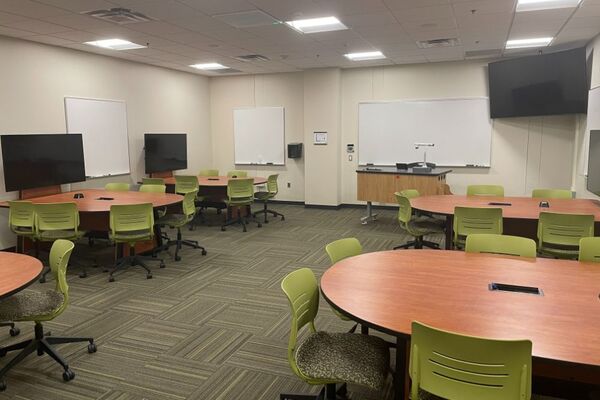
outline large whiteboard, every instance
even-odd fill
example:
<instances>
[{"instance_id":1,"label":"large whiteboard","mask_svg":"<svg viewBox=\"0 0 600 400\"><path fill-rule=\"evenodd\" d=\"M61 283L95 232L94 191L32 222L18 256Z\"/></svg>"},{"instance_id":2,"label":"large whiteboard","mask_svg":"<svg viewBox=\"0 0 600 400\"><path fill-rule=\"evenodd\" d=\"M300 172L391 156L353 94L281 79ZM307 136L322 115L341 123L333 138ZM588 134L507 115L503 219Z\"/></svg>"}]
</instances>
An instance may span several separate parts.
<instances>
[{"instance_id":1,"label":"large whiteboard","mask_svg":"<svg viewBox=\"0 0 600 400\"><path fill-rule=\"evenodd\" d=\"M97 177L130 173L129 146L127 126L126 102L119 101L65 97L66 124L68 133L79 133L83 134L83 140L86 174L90 177Z\"/></svg>"},{"instance_id":2,"label":"large whiteboard","mask_svg":"<svg viewBox=\"0 0 600 400\"><path fill-rule=\"evenodd\" d=\"M285 130L284 107L259 107L257 108L249 108L237 109L233 110L234 126L235 164L262 164L285 165Z\"/></svg>"},{"instance_id":3,"label":"large whiteboard","mask_svg":"<svg viewBox=\"0 0 600 400\"><path fill-rule=\"evenodd\" d=\"M358 144L359 164L392 165L398 162L411 162L423 160L423 152L427 150L427 161L443 166L490 166L491 156L492 123L490 117L488 98L479 97L475 98L419 100L359 103L359 139ZM435 143L434 147L415 149L414 143Z\"/></svg>"}]
</instances>

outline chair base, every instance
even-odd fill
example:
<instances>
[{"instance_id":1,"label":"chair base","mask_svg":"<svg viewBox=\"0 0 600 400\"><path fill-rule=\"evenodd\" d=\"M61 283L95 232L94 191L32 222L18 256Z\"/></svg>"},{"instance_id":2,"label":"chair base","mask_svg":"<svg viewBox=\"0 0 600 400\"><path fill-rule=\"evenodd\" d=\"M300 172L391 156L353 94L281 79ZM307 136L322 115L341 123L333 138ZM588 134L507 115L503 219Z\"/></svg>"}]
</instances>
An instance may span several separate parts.
<instances>
[{"instance_id":1,"label":"chair base","mask_svg":"<svg viewBox=\"0 0 600 400\"><path fill-rule=\"evenodd\" d=\"M114 273L121 269L125 269L131 266L141 266L146 272L146 278L151 280L152 276L151 271L144 261L160 261L160 268L164 268L165 266L164 260L159 258L148 256L142 256L135 254L131 254L131 255L119 258L115 263L115 265L109 274L109 282L115 282ZM133 249L129 250L133 252Z\"/></svg>"},{"instance_id":2,"label":"chair base","mask_svg":"<svg viewBox=\"0 0 600 400\"><path fill-rule=\"evenodd\" d=\"M200 249L203 251L201 253L204 257L207 253L206 249L202 246L200 246L198 241L192 240L186 240L182 239L181 228L177 228L177 240L172 240L167 237L167 242L157 248L152 252L154 258L157 254L162 251L169 251L171 246L175 246L174 261L180 261L182 257L178 254L184 245L196 249Z\"/></svg>"},{"instance_id":3,"label":"chair base","mask_svg":"<svg viewBox=\"0 0 600 400\"><path fill-rule=\"evenodd\" d=\"M14 337L20 334L20 329L17 327L16 327L14 322L7 321L5 322L0 322L0 327L5 327L9 326L11 327L9 331L10 336L13 337Z\"/></svg>"},{"instance_id":4,"label":"chair base","mask_svg":"<svg viewBox=\"0 0 600 400\"><path fill-rule=\"evenodd\" d=\"M328 384L324 386L318 395L291 394L280 394L280 400L332 400L341 399L339 400L347 399L347 388L345 383L343 383L336 392L336 384Z\"/></svg>"},{"instance_id":5,"label":"chair base","mask_svg":"<svg viewBox=\"0 0 600 400\"><path fill-rule=\"evenodd\" d=\"M411 241L406 243L402 245L397 246L393 248L394 250L401 249L406 249L410 248L421 249L424 247L427 247L433 249L440 249L439 244L437 243L425 240L424 241L422 237L418 237L413 241Z\"/></svg>"},{"instance_id":6,"label":"chair base","mask_svg":"<svg viewBox=\"0 0 600 400\"><path fill-rule=\"evenodd\" d=\"M6 386L5 377L7 372L23 360L29 355L36 351L39 357L46 353L64 368L63 376L63 380L68 381L74 379L75 375L64 358L52 347L52 345L61 344L83 342L89 342L87 351L90 353L96 353L97 349L93 338L85 337L66 337L50 336L50 332L44 333L43 327L41 323L36 322L35 327L35 338L1 348L0 349L0 357L4 357L9 352L18 350L22 350L0 370L0 391L6 390Z\"/></svg>"},{"instance_id":7,"label":"chair base","mask_svg":"<svg viewBox=\"0 0 600 400\"><path fill-rule=\"evenodd\" d=\"M254 213L253 212L253 217L256 218L258 214L264 214L264 223L269 223L267 216L269 214L273 215L275 217L281 217L281 221L285 221L285 216L282 214L273 210L268 209L266 204L268 203L264 202L264 208Z\"/></svg>"},{"instance_id":8,"label":"chair base","mask_svg":"<svg viewBox=\"0 0 600 400\"><path fill-rule=\"evenodd\" d=\"M226 231L226 227L235 224L241 224L243 228L243 232L248 232L246 227L248 223L248 214L254 218L258 228L261 228L262 226L261 222L257 221L255 216L251 212L250 206L246 206L247 208L247 214L244 218L241 214L240 208L238 208L238 214L237 218L233 219L231 213L231 208L228 209L228 218L225 223L221 227L221 231Z\"/></svg>"}]
</instances>

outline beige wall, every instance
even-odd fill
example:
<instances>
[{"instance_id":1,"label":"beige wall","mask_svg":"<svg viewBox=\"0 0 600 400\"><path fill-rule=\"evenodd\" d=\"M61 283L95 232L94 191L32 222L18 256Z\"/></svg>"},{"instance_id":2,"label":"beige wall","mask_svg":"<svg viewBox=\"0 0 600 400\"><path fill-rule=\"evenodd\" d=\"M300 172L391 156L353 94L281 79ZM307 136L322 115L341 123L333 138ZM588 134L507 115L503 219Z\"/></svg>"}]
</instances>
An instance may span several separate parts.
<instances>
[{"instance_id":1,"label":"beige wall","mask_svg":"<svg viewBox=\"0 0 600 400\"><path fill-rule=\"evenodd\" d=\"M199 76L77 51L0 37L0 133L65 133L64 96L71 96L123 100L127 103L128 131L129 136L131 175L113 178L121 181L136 182L144 175L143 148L143 132L184 132L188 134L188 172L212 165L210 126L208 78ZM4 230L6 226L6 212L0 215L0 249L12 245L13 237ZM72 188L103 186L108 179L94 179L82 184L75 184ZM3 179L0 179L0 198L15 198L17 193L5 193Z\"/></svg>"}]
</instances>

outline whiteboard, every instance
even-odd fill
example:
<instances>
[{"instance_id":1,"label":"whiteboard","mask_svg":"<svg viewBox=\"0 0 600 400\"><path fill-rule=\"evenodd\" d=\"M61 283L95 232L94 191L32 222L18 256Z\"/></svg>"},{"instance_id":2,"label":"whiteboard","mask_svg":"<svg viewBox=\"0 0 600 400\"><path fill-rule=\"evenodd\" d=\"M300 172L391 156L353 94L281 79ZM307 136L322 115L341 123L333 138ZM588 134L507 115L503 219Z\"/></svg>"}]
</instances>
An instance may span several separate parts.
<instances>
[{"instance_id":1,"label":"whiteboard","mask_svg":"<svg viewBox=\"0 0 600 400\"><path fill-rule=\"evenodd\" d=\"M236 109L233 111L234 125L234 140L235 164L240 164L285 165L285 160L284 144L285 142L285 132L284 107L258 107L256 108L248 108Z\"/></svg>"},{"instance_id":2,"label":"whiteboard","mask_svg":"<svg viewBox=\"0 0 600 400\"><path fill-rule=\"evenodd\" d=\"M82 133L83 140L86 174L90 177L97 177L130 173L129 146L127 126L126 102L119 101L65 97L65 106L67 133Z\"/></svg>"},{"instance_id":3,"label":"whiteboard","mask_svg":"<svg viewBox=\"0 0 600 400\"><path fill-rule=\"evenodd\" d=\"M433 99L359 103L359 138L358 142L359 164L390 165L400 162L409 162L422 161L424 152L427 151L427 161L442 166L472 166L489 167L491 162L491 148L492 126L489 109L489 99L482 97L477 98ZM414 143L434 143L435 147L424 147L415 150Z\"/></svg>"},{"instance_id":4,"label":"whiteboard","mask_svg":"<svg viewBox=\"0 0 600 400\"><path fill-rule=\"evenodd\" d=\"M587 176L588 171L589 149L590 130L600 130L600 87L597 87L589 91L586 129L584 134L583 143L583 161L580 166L580 174Z\"/></svg>"}]
</instances>

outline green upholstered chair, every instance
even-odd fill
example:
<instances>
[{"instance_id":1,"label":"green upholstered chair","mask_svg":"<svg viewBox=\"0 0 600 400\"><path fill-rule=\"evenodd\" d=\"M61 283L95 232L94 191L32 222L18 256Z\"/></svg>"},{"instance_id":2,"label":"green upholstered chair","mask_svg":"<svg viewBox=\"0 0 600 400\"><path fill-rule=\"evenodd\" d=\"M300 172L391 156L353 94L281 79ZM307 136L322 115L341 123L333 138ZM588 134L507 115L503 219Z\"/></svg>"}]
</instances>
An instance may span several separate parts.
<instances>
[{"instance_id":1,"label":"green upholstered chair","mask_svg":"<svg viewBox=\"0 0 600 400\"><path fill-rule=\"evenodd\" d=\"M412 328L409 373L412 380L411 395L412 399L432 398L421 391L448 400L531 400L532 344L530 340L496 340L462 335L433 328L413 321Z\"/></svg>"},{"instance_id":2,"label":"green upholstered chair","mask_svg":"<svg viewBox=\"0 0 600 400\"><path fill-rule=\"evenodd\" d=\"M306 383L313 385L323 385L320 395L311 398L318 399L336 399L336 383L350 383L365 386L379 391L383 386L389 366L389 348L384 340L375 336L347 333L317 332L314 321L317 315L319 302L319 292L316 277L310 269L303 268L288 274L280 284L288 300L291 311L291 326L288 347L288 362L293 372ZM310 396L281 394L280 400L309 399ZM302 342L298 344L298 335L307 324L310 331Z\"/></svg>"},{"instance_id":3,"label":"green upholstered chair","mask_svg":"<svg viewBox=\"0 0 600 400\"><path fill-rule=\"evenodd\" d=\"M532 198L549 199L573 199L573 194L571 190L563 189L534 189L532 192Z\"/></svg>"},{"instance_id":4,"label":"green upholstered chair","mask_svg":"<svg viewBox=\"0 0 600 400\"><path fill-rule=\"evenodd\" d=\"M538 252L542 255L566 259L577 259L579 252L579 244L581 238L594 236L594 215L568 214L561 214L557 213L541 212L539 216L537 233L538 241Z\"/></svg>"},{"instance_id":5,"label":"green upholstered chair","mask_svg":"<svg viewBox=\"0 0 600 400\"><path fill-rule=\"evenodd\" d=\"M117 248L122 245L129 245L129 255L118 258L115 263L114 267L109 274L109 282L114 282L114 274L117 270L126 268L129 266L141 266L146 272L147 279L152 278L152 273L145 263L145 261L159 261L162 269L165 265L163 259L146 256L140 256L135 253L135 245L137 243L154 239L154 220L153 207L151 203L141 203L143 204L119 205L114 205L110 206L109 227L110 227L109 236L112 242L116 244Z\"/></svg>"},{"instance_id":6,"label":"green upholstered chair","mask_svg":"<svg viewBox=\"0 0 600 400\"><path fill-rule=\"evenodd\" d=\"M285 220L284 215L275 211L268 209L268 201L272 199L277 195L278 191L278 174L273 174L268 176L267 182L266 191L259 191L254 193L255 199L263 203L263 209L254 213L255 218L259 214L264 213L264 223L268 223L267 214L271 214L276 217L280 216L282 221Z\"/></svg>"},{"instance_id":7,"label":"green upholstered chair","mask_svg":"<svg viewBox=\"0 0 600 400\"><path fill-rule=\"evenodd\" d=\"M151 193L166 193L166 185L162 184L144 184L140 185L139 190L140 192Z\"/></svg>"},{"instance_id":8,"label":"green upholstered chair","mask_svg":"<svg viewBox=\"0 0 600 400\"><path fill-rule=\"evenodd\" d=\"M469 234L466 240L465 251L473 253L487 253L505 255L527 257L536 257L536 244L534 240L527 238L507 235L489 234Z\"/></svg>"},{"instance_id":9,"label":"green upholstered chair","mask_svg":"<svg viewBox=\"0 0 600 400\"><path fill-rule=\"evenodd\" d=\"M467 196L491 196L504 197L504 190L503 186L497 185L469 185L467 188Z\"/></svg>"},{"instance_id":10,"label":"green upholstered chair","mask_svg":"<svg viewBox=\"0 0 600 400\"><path fill-rule=\"evenodd\" d=\"M401 195L410 199L415 198L420 196L420 192L418 190L414 189L406 189L399 192L397 192Z\"/></svg>"},{"instance_id":11,"label":"green upholstered chair","mask_svg":"<svg viewBox=\"0 0 600 400\"><path fill-rule=\"evenodd\" d=\"M85 235L85 232L79 230L79 213L76 203L70 202L66 203L42 203L34 204L34 224L36 251L36 256L39 256L38 244L45 242L53 242L58 239L70 240L75 242ZM72 265L76 265L81 268L80 277L83 278L87 276L86 265L86 261L76 262L73 257L69 259ZM46 282L46 275L51 271L51 267L46 267L40 278L40 283ZM95 266L95 261L91 263Z\"/></svg>"},{"instance_id":12,"label":"green upholstered chair","mask_svg":"<svg viewBox=\"0 0 600 400\"><path fill-rule=\"evenodd\" d=\"M429 220L421 219L414 219L409 198L404 196L400 193L396 191L395 196L399 206L398 217L397 217L401 227L410 235L414 237L416 240L394 247L394 249L406 249L412 247L416 249L422 249L423 246L435 249L439 249L439 244L430 241L424 240L424 236L434 234L439 234L444 233L444 231L440 224Z\"/></svg>"},{"instance_id":13,"label":"green upholstered chair","mask_svg":"<svg viewBox=\"0 0 600 400\"><path fill-rule=\"evenodd\" d=\"M579 261L592 262L600 262L600 237L585 237L580 240L579 255Z\"/></svg>"},{"instance_id":14,"label":"green upholstered chair","mask_svg":"<svg viewBox=\"0 0 600 400\"><path fill-rule=\"evenodd\" d=\"M232 170L227 173L227 176L231 178L231 177L236 178L245 178L248 176L247 171L239 170Z\"/></svg>"},{"instance_id":15,"label":"green upholstered chair","mask_svg":"<svg viewBox=\"0 0 600 400\"><path fill-rule=\"evenodd\" d=\"M464 248L466 239L468 235L476 233L503 234L502 208L487 208L465 207L455 207L453 224L454 236L454 245L460 249Z\"/></svg>"},{"instance_id":16,"label":"green upholstered chair","mask_svg":"<svg viewBox=\"0 0 600 400\"><path fill-rule=\"evenodd\" d=\"M204 170L200 170L198 175L202 177L214 177L219 176L219 170L215 169L202 169Z\"/></svg>"},{"instance_id":17,"label":"green upholstered chair","mask_svg":"<svg viewBox=\"0 0 600 400\"><path fill-rule=\"evenodd\" d=\"M143 177L142 180L142 184L145 185L164 185L164 179L162 178L155 178Z\"/></svg>"},{"instance_id":18,"label":"green upholstered chair","mask_svg":"<svg viewBox=\"0 0 600 400\"><path fill-rule=\"evenodd\" d=\"M0 371L0 390L6 390L5 377L8 371L30 354L36 351L39 356L46 353L64 368L63 379L70 382L75 376L74 372L70 369L68 363L57 352L52 345L81 342L89 342L87 350L90 354L96 352L96 346L93 338L85 337L61 337L45 333L43 327L44 322L53 320L62 314L69 304L69 289L66 277L67 266L74 247L73 243L67 240L58 239L53 244L50 251L49 262L56 284L55 290L50 290L42 292L28 291L21 291L12 296L0 301L0 319L8 319L16 321L35 322L35 338L0 348L0 357L6 356L7 352L22 350L19 354L9 361Z\"/></svg>"},{"instance_id":19,"label":"green upholstered chair","mask_svg":"<svg viewBox=\"0 0 600 400\"><path fill-rule=\"evenodd\" d=\"M174 258L176 262L181 260L179 253L183 245L202 250L202 255L206 255L207 253L204 247L199 245L198 241L192 240L182 240L181 228L192 222L196 214L195 200L197 195L197 191L185 193L182 206L183 214L168 214L160 218L157 223L159 226L164 227L168 226L172 229L177 229L177 240L169 240L162 246L156 249L159 251L166 250L168 251L171 246L175 245L175 251Z\"/></svg>"},{"instance_id":20,"label":"green upholstered chair","mask_svg":"<svg viewBox=\"0 0 600 400\"><path fill-rule=\"evenodd\" d=\"M418 218L425 219L440 225L441 226L445 226L445 219L438 218L429 213L421 211L417 211L413 210L413 215ZM415 189L406 189L399 192L398 193L403 196L408 198L409 200L415 198L420 197L420 192Z\"/></svg>"},{"instance_id":21,"label":"green upholstered chair","mask_svg":"<svg viewBox=\"0 0 600 400\"><path fill-rule=\"evenodd\" d=\"M105 186L105 190L110 191L129 191L130 189L130 184L126 183L116 182L118 183L107 183Z\"/></svg>"},{"instance_id":22,"label":"green upholstered chair","mask_svg":"<svg viewBox=\"0 0 600 400\"><path fill-rule=\"evenodd\" d=\"M26 237L33 241L35 237L34 224L34 207L32 202L28 201L8 201L9 211L8 221L10 230L17 236L17 252L23 253L24 249L24 244Z\"/></svg>"},{"instance_id":23,"label":"green upholstered chair","mask_svg":"<svg viewBox=\"0 0 600 400\"><path fill-rule=\"evenodd\" d=\"M225 231L227 226L240 223L243 227L243 231L246 232L247 216L252 216L251 209L251 205L253 204L254 196L253 178L242 178L240 179L230 179L227 188L227 194L228 198L225 200L228 210L228 220L222 225L221 230ZM242 207L246 209L246 216L243 218L241 211ZM233 217L234 207L237 212L237 218ZM259 228L263 225L257 221L257 225Z\"/></svg>"},{"instance_id":24,"label":"green upholstered chair","mask_svg":"<svg viewBox=\"0 0 600 400\"><path fill-rule=\"evenodd\" d=\"M189 192L196 191L197 193L199 187L198 176L175 175L175 193L184 195Z\"/></svg>"}]
</instances>

